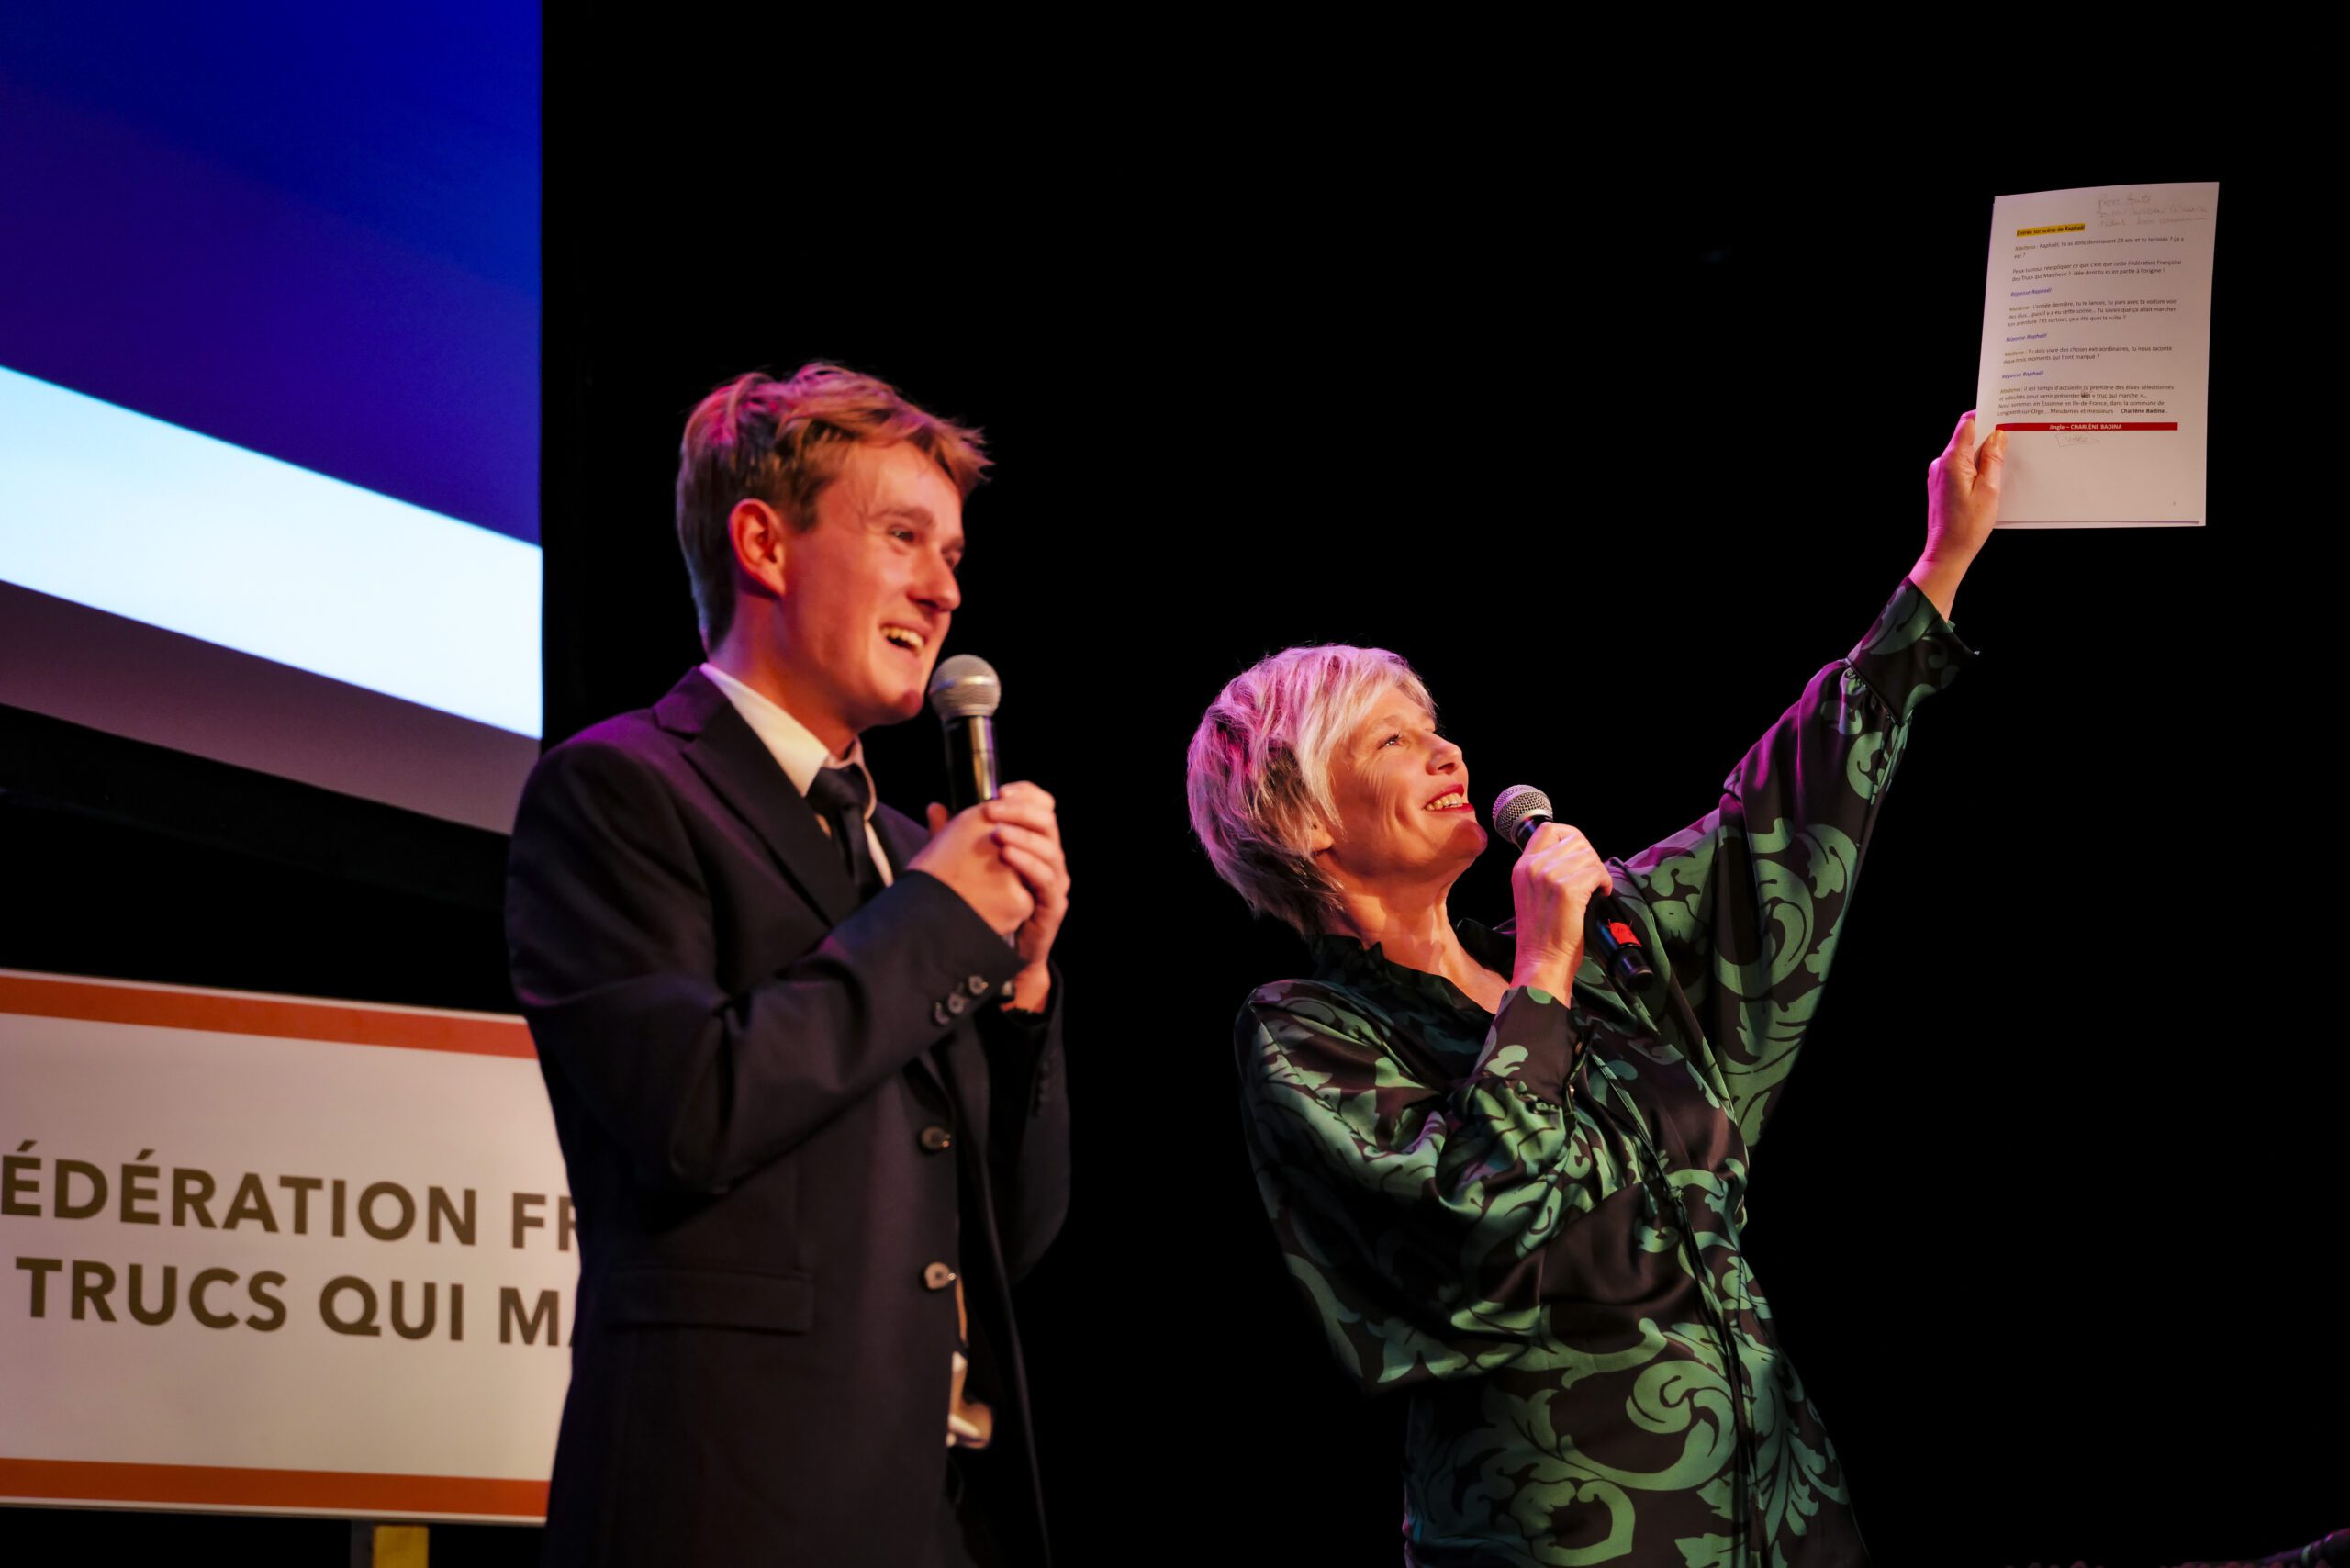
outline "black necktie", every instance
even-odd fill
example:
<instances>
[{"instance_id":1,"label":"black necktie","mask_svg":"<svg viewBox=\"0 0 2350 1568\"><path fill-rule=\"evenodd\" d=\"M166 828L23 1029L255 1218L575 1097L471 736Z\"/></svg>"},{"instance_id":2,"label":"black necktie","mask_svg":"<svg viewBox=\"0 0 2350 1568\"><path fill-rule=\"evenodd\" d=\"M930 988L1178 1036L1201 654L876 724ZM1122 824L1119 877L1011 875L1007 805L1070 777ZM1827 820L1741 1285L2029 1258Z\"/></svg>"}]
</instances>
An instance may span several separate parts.
<instances>
[{"instance_id":1,"label":"black necktie","mask_svg":"<svg viewBox=\"0 0 2350 1568\"><path fill-rule=\"evenodd\" d=\"M808 790L807 800L831 824L832 834L862 902L877 894L883 885L867 840L866 816L869 794L868 781L862 768L853 767L820 768Z\"/></svg>"}]
</instances>

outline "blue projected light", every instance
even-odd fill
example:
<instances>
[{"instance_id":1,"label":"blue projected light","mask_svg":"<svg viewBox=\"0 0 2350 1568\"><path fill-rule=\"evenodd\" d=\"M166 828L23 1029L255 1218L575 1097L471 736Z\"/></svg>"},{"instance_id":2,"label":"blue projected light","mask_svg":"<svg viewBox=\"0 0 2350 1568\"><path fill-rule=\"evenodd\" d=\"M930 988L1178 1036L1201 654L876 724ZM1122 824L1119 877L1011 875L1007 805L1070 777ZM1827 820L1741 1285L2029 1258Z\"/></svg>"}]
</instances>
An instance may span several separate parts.
<instances>
[{"instance_id":1,"label":"blue projected light","mask_svg":"<svg viewBox=\"0 0 2350 1568\"><path fill-rule=\"evenodd\" d=\"M541 734L539 552L535 546L0 367L0 579L529 736Z\"/></svg>"},{"instance_id":2,"label":"blue projected light","mask_svg":"<svg viewBox=\"0 0 2350 1568\"><path fill-rule=\"evenodd\" d=\"M236 0L194 8L140 7L134 26L118 10L34 0L0 6L0 364L527 542L537 542L539 260L538 25L532 0L437 0L338 9Z\"/></svg>"},{"instance_id":3,"label":"blue projected light","mask_svg":"<svg viewBox=\"0 0 2350 1568\"><path fill-rule=\"evenodd\" d=\"M199 7L93 7L68 0L13 0L0 11L0 706L503 833L542 734L539 534L541 34L538 0L409 0L398 6L319 7L285 0L222 0Z\"/></svg>"}]
</instances>

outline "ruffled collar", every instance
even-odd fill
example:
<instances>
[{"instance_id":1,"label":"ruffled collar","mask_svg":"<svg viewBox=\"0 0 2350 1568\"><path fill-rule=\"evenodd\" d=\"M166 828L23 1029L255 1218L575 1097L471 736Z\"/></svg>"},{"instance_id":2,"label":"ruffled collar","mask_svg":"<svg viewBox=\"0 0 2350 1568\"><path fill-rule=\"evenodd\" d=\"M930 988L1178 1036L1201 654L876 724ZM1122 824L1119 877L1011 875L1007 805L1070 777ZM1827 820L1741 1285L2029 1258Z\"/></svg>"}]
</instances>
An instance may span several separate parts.
<instances>
[{"instance_id":1,"label":"ruffled collar","mask_svg":"<svg viewBox=\"0 0 2350 1568\"><path fill-rule=\"evenodd\" d=\"M1315 980L1361 990L1398 992L1445 1012L1466 1011L1485 1018L1491 1016L1445 977L1399 965L1387 958L1380 944L1363 945L1348 935L1325 934L1309 940ZM1472 919L1456 920L1454 929L1472 957L1506 978L1513 969L1514 944L1507 935L1494 932Z\"/></svg>"}]
</instances>

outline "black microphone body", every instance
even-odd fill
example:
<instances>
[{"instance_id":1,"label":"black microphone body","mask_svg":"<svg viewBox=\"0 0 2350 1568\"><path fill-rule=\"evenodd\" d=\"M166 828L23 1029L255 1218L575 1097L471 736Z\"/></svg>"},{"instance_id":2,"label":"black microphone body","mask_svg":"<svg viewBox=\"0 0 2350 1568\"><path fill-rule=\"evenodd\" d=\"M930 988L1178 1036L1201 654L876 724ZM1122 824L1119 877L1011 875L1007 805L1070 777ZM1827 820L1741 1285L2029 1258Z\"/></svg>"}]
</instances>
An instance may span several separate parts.
<instances>
[{"instance_id":1,"label":"black microphone body","mask_svg":"<svg viewBox=\"0 0 2350 1568\"><path fill-rule=\"evenodd\" d=\"M1594 899L1586 911L1587 940L1600 958L1604 969L1635 992L1645 992L1653 986L1656 976L1624 905L1610 892Z\"/></svg>"},{"instance_id":2,"label":"black microphone body","mask_svg":"<svg viewBox=\"0 0 2350 1568\"><path fill-rule=\"evenodd\" d=\"M948 775L949 811L958 812L999 794L999 782L993 723L991 716L977 715L946 720L944 723Z\"/></svg>"},{"instance_id":3,"label":"black microphone body","mask_svg":"<svg viewBox=\"0 0 2350 1568\"><path fill-rule=\"evenodd\" d=\"M1654 985L1656 976L1628 910L1613 893L1594 896L1585 909L1586 950L1597 958L1606 973L1632 992L1645 992ZM1521 853L1538 827L1555 819L1547 795L1532 787L1520 785L1505 790L1496 801L1493 812L1494 827Z\"/></svg>"},{"instance_id":4,"label":"black microphone body","mask_svg":"<svg viewBox=\"0 0 2350 1568\"><path fill-rule=\"evenodd\" d=\"M1001 682L989 663L971 655L958 655L943 662L934 673L928 693L930 705L942 722L945 734L950 810L958 813L1000 793L993 718L1001 700Z\"/></svg>"}]
</instances>

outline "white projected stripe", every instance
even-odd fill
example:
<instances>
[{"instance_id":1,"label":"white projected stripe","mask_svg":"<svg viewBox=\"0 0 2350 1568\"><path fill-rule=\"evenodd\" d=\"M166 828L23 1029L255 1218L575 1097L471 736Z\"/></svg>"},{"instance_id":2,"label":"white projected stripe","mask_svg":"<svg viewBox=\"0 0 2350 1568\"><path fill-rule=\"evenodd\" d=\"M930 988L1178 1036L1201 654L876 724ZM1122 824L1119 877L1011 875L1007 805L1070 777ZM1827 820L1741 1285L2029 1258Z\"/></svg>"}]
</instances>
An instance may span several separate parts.
<instances>
[{"instance_id":1,"label":"white projected stripe","mask_svg":"<svg viewBox=\"0 0 2350 1568\"><path fill-rule=\"evenodd\" d=\"M0 367L0 579L532 737L542 731L540 553L537 547Z\"/></svg>"}]
</instances>

